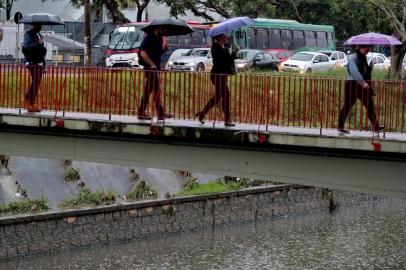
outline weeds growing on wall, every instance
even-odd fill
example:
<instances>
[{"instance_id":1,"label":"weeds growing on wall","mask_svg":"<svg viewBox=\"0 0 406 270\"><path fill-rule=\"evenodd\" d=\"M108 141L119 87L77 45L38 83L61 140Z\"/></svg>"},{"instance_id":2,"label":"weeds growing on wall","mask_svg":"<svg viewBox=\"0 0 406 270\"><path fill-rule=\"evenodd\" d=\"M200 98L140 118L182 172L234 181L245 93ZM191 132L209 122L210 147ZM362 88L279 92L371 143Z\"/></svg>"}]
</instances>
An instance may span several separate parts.
<instances>
[{"instance_id":1,"label":"weeds growing on wall","mask_svg":"<svg viewBox=\"0 0 406 270\"><path fill-rule=\"evenodd\" d=\"M20 214L27 213L39 212L44 211L49 209L48 202L48 200L43 196L39 197L41 198L34 199L30 198L26 198L10 202L8 205L0 205L0 213Z\"/></svg>"},{"instance_id":2,"label":"weeds growing on wall","mask_svg":"<svg viewBox=\"0 0 406 270\"><path fill-rule=\"evenodd\" d=\"M157 191L153 189L150 185L143 180L141 179L136 183L130 191L125 197L126 199L135 200L154 199L156 199L158 195Z\"/></svg>"},{"instance_id":3,"label":"weeds growing on wall","mask_svg":"<svg viewBox=\"0 0 406 270\"><path fill-rule=\"evenodd\" d=\"M60 207L65 208L72 208L92 206L109 205L114 204L116 200L117 196L116 192L111 190L103 191L96 191L94 192L87 188L82 188L78 194L70 198L65 199L60 205Z\"/></svg>"}]
</instances>

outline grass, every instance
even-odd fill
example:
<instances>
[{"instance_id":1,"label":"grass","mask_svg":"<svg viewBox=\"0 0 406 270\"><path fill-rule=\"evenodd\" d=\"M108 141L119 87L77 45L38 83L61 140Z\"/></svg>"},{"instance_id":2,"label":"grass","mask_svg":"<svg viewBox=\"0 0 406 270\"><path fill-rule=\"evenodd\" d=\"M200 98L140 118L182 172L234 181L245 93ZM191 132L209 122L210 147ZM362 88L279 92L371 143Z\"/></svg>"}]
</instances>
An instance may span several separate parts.
<instances>
[{"instance_id":1,"label":"grass","mask_svg":"<svg viewBox=\"0 0 406 270\"><path fill-rule=\"evenodd\" d=\"M208 194L224 192L236 190L240 189L240 186L231 183L227 184L222 182L216 181L208 183L198 185L198 186L191 189L186 188L182 190L177 194L182 195L195 195Z\"/></svg>"},{"instance_id":2,"label":"grass","mask_svg":"<svg viewBox=\"0 0 406 270\"><path fill-rule=\"evenodd\" d=\"M32 213L44 211L49 209L48 202L46 198L42 196L41 197L37 199L25 198L23 199L10 202L8 205L0 205L0 213L17 214Z\"/></svg>"},{"instance_id":3,"label":"grass","mask_svg":"<svg viewBox=\"0 0 406 270\"><path fill-rule=\"evenodd\" d=\"M79 172L70 165L66 168L65 181L69 182L71 181L75 181L80 179L80 175Z\"/></svg>"},{"instance_id":4,"label":"grass","mask_svg":"<svg viewBox=\"0 0 406 270\"><path fill-rule=\"evenodd\" d=\"M158 195L157 191L153 189L150 185L143 180L139 180L125 197L126 197L127 200L137 200L152 199L156 199Z\"/></svg>"},{"instance_id":5,"label":"grass","mask_svg":"<svg viewBox=\"0 0 406 270\"><path fill-rule=\"evenodd\" d=\"M78 194L70 198L65 199L60 205L60 207L65 208L70 208L87 207L92 206L109 205L114 204L117 196L115 192L110 190L106 191L96 191L94 192L87 188L82 188Z\"/></svg>"}]
</instances>

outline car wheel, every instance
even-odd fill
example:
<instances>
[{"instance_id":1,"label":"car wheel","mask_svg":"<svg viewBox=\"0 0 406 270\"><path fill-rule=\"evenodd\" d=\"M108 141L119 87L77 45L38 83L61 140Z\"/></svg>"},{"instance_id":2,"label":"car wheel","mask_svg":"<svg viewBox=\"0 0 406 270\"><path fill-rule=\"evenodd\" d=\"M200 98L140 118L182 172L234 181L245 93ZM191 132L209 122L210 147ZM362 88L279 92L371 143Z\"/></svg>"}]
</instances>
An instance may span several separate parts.
<instances>
[{"instance_id":1,"label":"car wheel","mask_svg":"<svg viewBox=\"0 0 406 270\"><path fill-rule=\"evenodd\" d=\"M204 71L205 69L205 67L203 63L199 63L197 66L196 71Z\"/></svg>"},{"instance_id":2,"label":"car wheel","mask_svg":"<svg viewBox=\"0 0 406 270\"><path fill-rule=\"evenodd\" d=\"M312 71L311 67L310 69L309 67L306 71L306 73L311 73Z\"/></svg>"}]
</instances>

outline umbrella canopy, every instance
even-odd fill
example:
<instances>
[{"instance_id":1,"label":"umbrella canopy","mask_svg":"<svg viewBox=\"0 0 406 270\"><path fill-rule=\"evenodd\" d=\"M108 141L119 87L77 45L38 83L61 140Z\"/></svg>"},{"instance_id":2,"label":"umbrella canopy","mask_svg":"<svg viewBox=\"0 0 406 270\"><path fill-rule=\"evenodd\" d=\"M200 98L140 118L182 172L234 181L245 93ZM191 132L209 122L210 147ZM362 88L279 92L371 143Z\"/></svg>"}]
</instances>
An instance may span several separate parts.
<instances>
[{"instance_id":1,"label":"umbrella canopy","mask_svg":"<svg viewBox=\"0 0 406 270\"><path fill-rule=\"evenodd\" d=\"M230 32L238 28L249 25L255 22L254 21L254 20L250 18L245 16L246 17L237 17L229 19L226 20L218 24L209 30L208 35L211 37Z\"/></svg>"},{"instance_id":2,"label":"umbrella canopy","mask_svg":"<svg viewBox=\"0 0 406 270\"><path fill-rule=\"evenodd\" d=\"M156 28L165 27L167 31L165 35L168 36L183 35L188 34L194 32L194 30L184 21L176 19L170 18L166 18L168 19L156 19L146 26L140 29L147 33L152 33Z\"/></svg>"},{"instance_id":3,"label":"umbrella canopy","mask_svg":"<svg viewBox=\"0 0 406 270\"><path fill-rule=\"evenodd\" d=\"M402 44L399 40L392 36L377 33L371 32L370 33L366 33L351 37L345 43L344 41L344 45L400 45Z\"/></svg>"},{"instance_id":4,"label":"umbrella canopy","mask_svg":"<svg viewBox=\"0 0 406 270\"><path fill-rule=\"evenodd\" d=\"M62 25L64 24L58 16L46 13L34 13L30 14L24 15L20 22L25 24L29 24L40 23L44 25Z\"/></svg>"}]
</instances>

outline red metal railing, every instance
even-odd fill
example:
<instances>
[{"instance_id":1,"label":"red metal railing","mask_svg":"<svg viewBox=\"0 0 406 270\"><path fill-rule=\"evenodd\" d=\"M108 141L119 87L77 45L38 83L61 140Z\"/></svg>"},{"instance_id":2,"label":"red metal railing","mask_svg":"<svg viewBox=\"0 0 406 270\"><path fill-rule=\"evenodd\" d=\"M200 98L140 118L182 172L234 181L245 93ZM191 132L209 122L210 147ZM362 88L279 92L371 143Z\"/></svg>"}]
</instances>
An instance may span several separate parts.
<instances>
[{"instance_id":1,"label":"red metal railing","mask_svg":"<svg viewBox=\"0 0 406 270\"><path fill-rule=\"evenodd\" d=\"M230 101L231 121L268 127L272 125L279 126L287 126L325 128L337 128L338 116L344 101L344 92L345 78L322 78L272 74L245 73L228 77L228 86L230 90ZM53 66L45 69L36 99L35 108L46 110L137 116L146 80L143 71L127 69L110 69L94 67L89 68L77 67L57 67ZM159 75L159 80L162 91L160 97L165 111L173 115L175 119L196 120L195 114L202 109L215 91L209 73L161 71ZM402 81L383 81L373 81L375 110L380 124L385 126L387 130L406 133L406 83ZM29 70L24 65L0 64L0 108L26 108L28 103L25 98L25 94L32 80ZM371 130L371 124L367 117L366 109L358 100L347 119L345 128L356 130ZM220 104L225 101L219 99L220 103L207 113L206 121L224 121ZM152 94L146 112L151 115L158 115L153 100L156 95Z\"/></svg>"}]
</instances>

